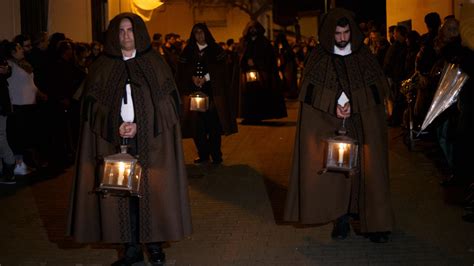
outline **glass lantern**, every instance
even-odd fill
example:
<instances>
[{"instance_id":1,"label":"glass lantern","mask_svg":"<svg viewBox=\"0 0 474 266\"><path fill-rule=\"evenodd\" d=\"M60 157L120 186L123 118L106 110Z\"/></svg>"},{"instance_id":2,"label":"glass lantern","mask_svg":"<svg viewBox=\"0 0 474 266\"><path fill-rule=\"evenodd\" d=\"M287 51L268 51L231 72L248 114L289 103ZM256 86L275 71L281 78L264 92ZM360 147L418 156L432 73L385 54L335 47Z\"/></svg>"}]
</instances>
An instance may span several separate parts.
<instances>
[{"instance_id":1,"label":"glass lantern","mask_svg":"<svg viewBox=\"0 0 474 266\"><path fill-rule=\"evenodd\" d=\"M96 192L102 192L104 195L109 194L125 196L139 196L139 189L141 174L141 167L138 163L136 158L127 153L127 145L121 145L121 152L104 158L104 168L102 177L99 186L96 190Z\"/></svg>"},{"instance_id":2,"label":"glass lantern","mask_svg":"<svg viewBox=\"0 0 474 266\"><path fill-rule=\"evenodd\" d=\"M246 81L249 82L255 82L260 80L259 72L255 69L250 69L245 73Z\"/></svg>"},{"instance_id":3,"label":"glass lantern","mask_svg":"<svg viewBox=\"0 0 474 266\"><path fill-rule=\"evenodd\" d=\"M350 172L356 170L358 163L358 145L357 141L345 135L348 132L344 129L338 130L338 135L332 138L327 139L326 162L325 166L327 171L331 171Z\"/></svg>"},{"instance_id":4,"label":"glass lantern","mask_svg":"<svg viewBox=\"0 0 474 266\"><path fill-rule=\"evenodd\" d=\"M190 95L190 111L206 112L209 108L209 97L204 93L200 91L198 91L191 94Z\"/></svg>"}]
</instances>

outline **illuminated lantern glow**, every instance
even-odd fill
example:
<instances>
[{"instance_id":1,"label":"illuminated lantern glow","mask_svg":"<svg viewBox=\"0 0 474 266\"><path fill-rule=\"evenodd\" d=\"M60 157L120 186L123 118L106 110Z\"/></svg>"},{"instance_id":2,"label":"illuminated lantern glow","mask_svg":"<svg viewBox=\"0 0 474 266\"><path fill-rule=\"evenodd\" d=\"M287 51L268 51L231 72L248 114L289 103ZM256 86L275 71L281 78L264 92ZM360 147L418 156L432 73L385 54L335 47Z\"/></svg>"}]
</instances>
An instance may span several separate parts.
<instances>
[{"instance_id":1,"label":"illuminated lantern glow","mask_svg":"<svg viewBox=\"0 0 474 266\"><path fill-rule=\"evenodd\" d=\"M254 69L252 69L250 70L245 73L247 83L248 82L255 82L260 80L260 77L258 71Z\"/></svg>"},{"instance_id":2,"label":"illuminated lantern glow","mask_svg":"<svg viewBox=\"0 0 474 266\"><path fill-rule=\"evenodd\" d=\"M198 91L191 94L190 95L190 111L206 112L209 108L209 97L204 93L200 91Z\"/></svg>"},{"instance_id":3,"label":"illuminated lantern glow","mask_svg":"<svg viewBox=\"0 0 474 266\"><path fill-rule=\"evenodd\" d=\"M125 196L139 196L139 188L142 170L136 158L127 153L127 145L121 145L121 152L104 158L104 165L102 177L99 185L95 191L104 195Z\"/></svg>"},{"instance_id":4,"label":"illuminated lantern glow","mask_svg":"<svg viewBox=\"0 0 474 266\"><path fill-rule=\"evenodd\" d=\"M357 170L358 164L358 142L350 137L346 136L347 131L343 128L338 131L338 135L335 136L326 140L327 144L327 148L325 151L325 167L322 171L322 173L328 171L353 172Z\"/></svg>"}]
</instances>

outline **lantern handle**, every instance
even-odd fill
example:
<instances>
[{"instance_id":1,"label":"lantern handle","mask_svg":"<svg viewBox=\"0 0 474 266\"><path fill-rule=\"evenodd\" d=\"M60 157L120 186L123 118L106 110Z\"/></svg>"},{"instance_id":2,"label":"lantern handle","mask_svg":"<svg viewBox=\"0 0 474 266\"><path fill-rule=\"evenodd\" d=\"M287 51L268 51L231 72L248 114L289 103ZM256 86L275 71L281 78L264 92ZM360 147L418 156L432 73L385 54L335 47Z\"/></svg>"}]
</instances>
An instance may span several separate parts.
<instances>
[{"instance_id":1,"label":"lantern handle","mask_svg":"<svg viewBox=\"0 0 474 266\"><path fill-rule=\"evenodd\" d=\"M347 134L347 130L345 126L345 124L346 118L343 118L342 125L342 127L338 130L338 134L341 135L345 135Z\"/></svg>"},{"instance_id":2,"label":"lantern handle","mask_svg":"<svg viewBox=\"0 0 474 266\"><path fill-rule=\"evenodd\" d=\"M127 153L128 147L128 138L121 138L121 143L120 147L121 153Z\"/></svg>"}]
</instances>

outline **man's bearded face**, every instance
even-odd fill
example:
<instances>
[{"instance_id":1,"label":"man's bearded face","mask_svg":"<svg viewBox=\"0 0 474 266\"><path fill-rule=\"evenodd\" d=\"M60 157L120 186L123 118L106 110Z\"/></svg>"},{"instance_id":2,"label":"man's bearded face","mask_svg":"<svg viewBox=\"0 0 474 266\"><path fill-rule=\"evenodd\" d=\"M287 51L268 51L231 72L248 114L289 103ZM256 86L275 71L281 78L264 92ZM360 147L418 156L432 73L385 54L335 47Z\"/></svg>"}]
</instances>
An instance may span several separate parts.
<instances>
[{"instance_id":1,"label":"man's bearded face","mask_svg":"<svg viewBox=\"0 0 474 266\"><path fill-rule=\"evenodd\" d=\"M349 25L347 25L343 27L339 26L336 26L335 35L335 44L338 48L342 48L346 47L350 40L351 35L350 34L350 29Z\"/></svg>"}]
</instances>

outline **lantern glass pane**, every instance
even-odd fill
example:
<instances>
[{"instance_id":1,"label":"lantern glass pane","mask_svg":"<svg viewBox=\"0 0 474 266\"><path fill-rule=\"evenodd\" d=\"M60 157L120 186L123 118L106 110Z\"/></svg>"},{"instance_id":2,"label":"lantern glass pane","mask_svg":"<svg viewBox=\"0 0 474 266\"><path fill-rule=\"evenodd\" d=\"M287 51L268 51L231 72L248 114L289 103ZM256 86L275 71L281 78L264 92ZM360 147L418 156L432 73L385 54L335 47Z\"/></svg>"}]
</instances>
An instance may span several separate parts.
<instances>
[{"instance_id":1,"label":"lantern glass pane","mask_svg":"<svg viewBox=\"0 0 474 266\"><path fill-rule=\"evenodd\" d=\"M103 185L113 186L126 187L130 187L130 182L129 177L132 170L133 162L106 162L103 179Z\"/></svg>"},{"instance_id":2,"label":"lantern glass pane","mask_svg":"<svg viewBox=\"0 0 474 266\"><path fill-rule=\"evenodd\" d=\"M209 104L209 99L207 95L201 92L197 92L190 95L190 110L193 111L205 112L208 110Z\"/></svg>"},{"instance_id":3,"label":"lantern glass pane","mask_svg":"<svg viewBox=\"0 0 474 266\"><path fill-rule=\"evenodd\" d=\"M142 169L140 165L138 164L136 164L134 174L133 172L132 183L132 190L137 193L138 193L139 189L139 186L141 177L141 173Z\"/></svg>"},{"instance_id":4,"label":"lantern glass pane","mask_svg":"<svg viewBox=\"0 0 474 266\"><path fill-rule=\"evenodd\" d=\"M259 75L258 71L254 70L251 70L246 72L246 81L249 82L254 82L259 80Z\"/></svg>"},{"instance_id":5,"label":"lantern glass pane","mask_svg":"<svg viewBox=\"0 0 474 266\"><path fill-rule=\"evenodd\" d=\"M347 138L348 139L331 139L327 141L328 145L328 148L326 156L326 168L331 170L342 171L347 171L352 169L357 166L358 146L355 142Z\"/></svg>"}]
</instances>

